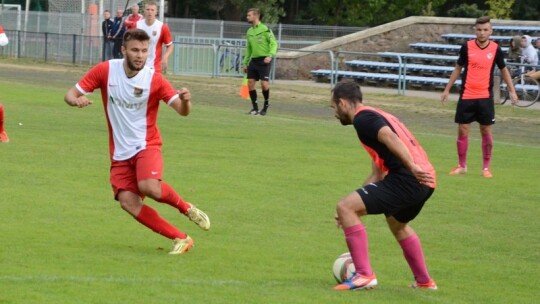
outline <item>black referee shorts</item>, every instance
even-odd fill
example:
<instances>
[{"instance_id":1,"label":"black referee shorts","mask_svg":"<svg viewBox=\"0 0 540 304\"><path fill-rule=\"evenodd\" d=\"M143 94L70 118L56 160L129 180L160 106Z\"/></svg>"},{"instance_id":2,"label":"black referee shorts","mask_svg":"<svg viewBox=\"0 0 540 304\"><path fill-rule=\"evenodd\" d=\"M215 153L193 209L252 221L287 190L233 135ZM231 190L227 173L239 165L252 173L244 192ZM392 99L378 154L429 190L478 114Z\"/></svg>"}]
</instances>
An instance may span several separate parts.
<instances>
[{"instance_id":1,"label":"black referee shorts","mask_svg":"<svg viewBox=\"0 0 540 304\"><path fill-rule=\"evenodd\" d=\"M433 193L434 189L419 183L414 176L409 174L397 173L389 173L383 180L378 182L369 184L357 190L363 201L366 207L367 214L385 214L386 217L392 216L402 223L407 223L412 220L419 214L425 203Z\"/></svg>"},{"instance_id":2,"label":"black referee shorts","mask_svg":"<svg viewBox=\"0 0 540 304\"><path fill-rule=\"evenodd\" d=\"M269 79L271 63L265 63L264 61L265 57L261 57L257 58L253 58L251 59L247 69L247 78L250 79L254 79L257 81L261 80L262 81L269 81Z\"/></svg>"}]
</instances>

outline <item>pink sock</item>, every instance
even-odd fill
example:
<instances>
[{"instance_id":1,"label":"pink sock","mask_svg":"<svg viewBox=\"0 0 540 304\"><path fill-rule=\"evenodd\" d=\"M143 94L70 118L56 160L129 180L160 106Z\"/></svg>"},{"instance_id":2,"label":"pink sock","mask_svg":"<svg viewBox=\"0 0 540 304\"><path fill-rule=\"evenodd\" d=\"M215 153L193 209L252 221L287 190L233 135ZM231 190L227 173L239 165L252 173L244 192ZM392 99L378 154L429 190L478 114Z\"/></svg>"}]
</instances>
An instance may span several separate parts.
<instances>
[{"instance_id":1,"label":"pink sock","mask_svg":"<svg viewBox=\"0 0 540 304\"><path fill-rule=\"evenodd\" d=\"M459 161L459 166L463 168L466 168L466 164L468 145L468 136L458 136L457 141L457 149Z\"/></svg>"},{"instance_id":2,"label":"pink sock","mask_svg":"<svg viewBox=\"0 0 540 304\"><path fill-rule=\"evenodd\" d=\"M421 283L428 283L430 279L424 257L420 240L416 234L413 235L398 242L403 250L403 253L414 275L416 282Z\"/></svg>"},{"instance_id":3,"label":"pink sock","mask_svg":"<svg viewBox=\"0 0 540 304\"><path fill-rule=\"evenodd\" d=\"M137 221L149 228L155 232L164 236L170 239L181 238L186 238L186 235L166 221L166 220L159 216L159 214L153 209L147 205L143 205L142 209L136 218Z\"/></svg>"},{"instance_id":4,"label":"pink sock","mask_svg":"<svg viewBox=\"0 0 540 304\"><path fill-rule=\"evenodd\" d=\"M3 132L4 130L4 109L2 104L0 102L0 132Z\"/></svg>"},{"instance_id":5,"label":"pink sock","mask_svg":"<svg viewBox=\"0 0 540 304\"><path fill-rule=\"evenodd\" d=\"M483 135L482 138L482 144L483 164L483 169L489 169L491 160L493 143L493 139L491 134L487 135Z\"/></svg>"},{"instance_id":6,"label":"pink sock","mask_svg":"<svg viewBox=\"0 0 540 304\"><path fill-rule=\"evenodd\" d=\"M357 273L364 275L369 276L373 274L369 259L368 250L368 243L367 234L363 225L364 224L359 224L344 229L345 239L351 255Z\"/></svg>"},{"instance_id":7,"label":"pink sock","mask_svg":"<svg viewBox=\"0 0 540 304\"><path fill-rule=\"evenodd\" d=\"M181 213L186 214L188 210L191 206L183 200L179 195L170 185L165 182L161 181L161 198L157 201L168 204L178 209Z\"/></svg>"}]
</instances>

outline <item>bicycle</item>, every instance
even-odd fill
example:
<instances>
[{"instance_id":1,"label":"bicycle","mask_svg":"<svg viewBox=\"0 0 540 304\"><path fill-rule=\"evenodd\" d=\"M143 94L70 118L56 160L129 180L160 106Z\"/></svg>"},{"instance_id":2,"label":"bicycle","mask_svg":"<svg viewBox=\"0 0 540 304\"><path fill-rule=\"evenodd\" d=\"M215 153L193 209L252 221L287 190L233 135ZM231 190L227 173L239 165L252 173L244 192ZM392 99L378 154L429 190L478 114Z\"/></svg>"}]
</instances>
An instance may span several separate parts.
<instances>
[{"instance_id":1,"label":"bicycle","mask_svg":"<svg viewBox=\"0 0 540 304\"><path fill-rule=\"evenodd\" d=\"M519 70L515 70L513 74L517 75L513 77L512 82L514 87L518 98L517 102L515 105L519 107L527 107L531 106L535 103L540 99L540 82L534 78L531 77L525 74L525 67L523 64L523 60L522 58L521 63ZM501 105L506 103L510 99L510 95L505 82L501 82L500 88L501 98Z\"/></svg>"}]
</instances>

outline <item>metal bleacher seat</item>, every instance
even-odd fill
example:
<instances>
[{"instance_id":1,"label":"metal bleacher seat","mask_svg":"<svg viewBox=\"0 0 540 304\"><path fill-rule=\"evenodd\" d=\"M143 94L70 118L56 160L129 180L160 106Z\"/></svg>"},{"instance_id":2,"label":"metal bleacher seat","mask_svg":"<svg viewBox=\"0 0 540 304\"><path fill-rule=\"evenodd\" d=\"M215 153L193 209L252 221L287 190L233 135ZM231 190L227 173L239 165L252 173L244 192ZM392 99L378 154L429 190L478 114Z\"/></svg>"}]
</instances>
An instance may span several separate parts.
<instances>
[{"instance_id":1,"label":"metal bleacher seat","mask_svg":"<svg viewBox=\"0 0 540 304\"><path fill-rule=\"evenodd\" d=\"M502 32L507 32L525 34L532 34L540 32L540 26L517 26L501 25L499 26L493 26L493 30L495 31Z\"/></svg>"},{"instance_id":2,"label":"metal bleacher seat","mask_svg":"<svg viewBox=\"0 0 540 304\"><path fill-rule=\"evenodd\" d=\"M454 54L458 54L461 47L460 45L450 44L427 43L413 43L408 45L411 46L409 47L419 50L428 50L433 51L450 53ZM504 53L508 53L508 47L501 47L501 48Z\"/></svg>"},{"instance_id":3,"label":"metal bleacher seat","mask_svg":"<svg viewBox=\"0 0 540 304\"><path fill-rule=\"evenodd\" d=\"M449 74L454 70L454 66L423 65L425 64L404 64L407 73L412 72L425 75L445 75ZM399 68L399 63L391 62L370 61L362 60L352 60L348 61L344 61L346 65L356 68L368 68L375 71L388 70L393 71L397 71Z\"/></svg>"},{"instance_id":4,"label":"metal bleacher seat","mask_svg":"<svg viewBox=\"0 0 540 304\"><path fill-rule=\"evenodd\" d=\"M399 79L399 74L377 73L358 72L348 71L337 71L337 78L350 78L365 81L373 81L391 83L397 83ZM430 77L414 76L406 75L405 78L406 83L436 87L441 87L445 86L448 82L449 78ZM324 77L330 78L333 71L329 70L320 69L318 70L312 70L311 74L319 78ZM461 80L457 79L455 85L461 85Z\"/></svg>"},{"instance_id":5,"label":"metal bleacher seat","mask_svg":"<svg viewBox=\"0 0 540 304\"><path fill-rule=\"evenodd\" d=\"M454 63L457 61L458 57L457 55L439 55L435 54L415 53L410 53L388 52L379 52L379 54L386 55L399 55L403 59L407 59L408 61L412 60L416 62L420 61L424 63L431 62L435 64L445 65L449 63L449 62Z\"/></svg>"},{"instance_id":6,"label":"metal bleacher seat","mask_svg":"<svg viewBox=\"0 0 540 304\"><path fill-rule=\"evenodd\" d=\"M471 39L475 39L476 36L473 34L465 34L451 33L447 33L449 34L445 34L441 35L441 37L450 42L461 43ZM500 44L508 44L514 36L505 36L491 35L489 40L492 40ZM540 37L532 37L533 41L540 38Z\"/></svg>"}]
</instances>

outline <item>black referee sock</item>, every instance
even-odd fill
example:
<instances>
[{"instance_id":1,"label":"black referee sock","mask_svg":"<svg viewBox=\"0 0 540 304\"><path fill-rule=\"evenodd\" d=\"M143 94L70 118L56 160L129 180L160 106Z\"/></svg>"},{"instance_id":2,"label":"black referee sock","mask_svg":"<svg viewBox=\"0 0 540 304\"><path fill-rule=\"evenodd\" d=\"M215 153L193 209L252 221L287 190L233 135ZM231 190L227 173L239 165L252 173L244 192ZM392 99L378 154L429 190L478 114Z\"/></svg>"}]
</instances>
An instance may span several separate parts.
<instances>
[{"instance_id":1,"label":"black referee sock","mask_svg":"<svg viewBox=\"0 0 540 304\"><path fill-rule=\"evenodd\" d=\"M265 102L264 103L265 108L266 107L267 107L269 103L269 89L265 91L264 89L262 92Z\"/></svg>"},{"instance_id":2,"label":"black referee sock","mask_svg":"<svg viewBox=\"0 0 540 304\"><path fill-rule=\"evenodd\" d=\"M256 90L250 90L249 93L253 108L254 109L258 111L257 94Z\"/></svg>"}]
</instances>

